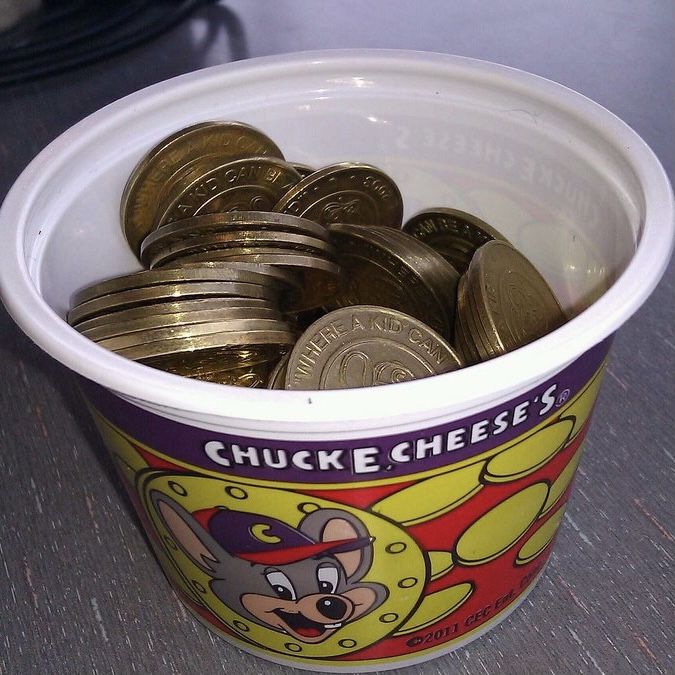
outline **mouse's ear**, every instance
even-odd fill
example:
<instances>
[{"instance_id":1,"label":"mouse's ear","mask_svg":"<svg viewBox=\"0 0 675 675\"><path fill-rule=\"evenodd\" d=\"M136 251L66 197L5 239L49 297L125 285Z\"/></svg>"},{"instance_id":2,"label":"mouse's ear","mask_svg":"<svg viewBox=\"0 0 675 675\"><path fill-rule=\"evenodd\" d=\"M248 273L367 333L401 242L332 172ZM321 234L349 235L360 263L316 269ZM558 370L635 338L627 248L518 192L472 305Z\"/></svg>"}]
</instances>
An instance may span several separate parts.
<instances>
[{"instance_id":1,"label":"mouse's ear","mask_svg":"<svg viewBox=\"0 0 675 675\"><path fill-rule=\"evenodd\" d=\"M316 541L327 542L349 539L368 538L371 536L365 526L354 514L338 509L319 509L306 516L301 523L299 529ZM368 544L355 550L339 552L332 554L342 566L347 579L353 581L360 579L368 570L372 561L372 544Z\"/></svg>"},{"instance_id":2,"label":"mouse's ear","mask_svg":"<svg viewBox=\"0 0 675 675\"><path fill-rule=\"evenodd\" d=\"M221 547L190 513L174 500L160 492L153 490L150 495L152 503L156 512L180 549L201 569L208 574L213 574L218 564L226 554Z\"/></svg>"},{"instance_id":3,"label":"mouse's ear","mask_svg":"<svg viewBox=\"0 0 675 675\"><path fill-rule=\"evenodd\" d=\"M352 523L343 518L332 518L326 522L321 535L323 542L336 541L346 539L354 539L359 537L359 534ZM344 569L347 579L352 578L362 565L364 555L362 549L355 549L357 550L333 553Z\"/></svg>"}]
</instances>

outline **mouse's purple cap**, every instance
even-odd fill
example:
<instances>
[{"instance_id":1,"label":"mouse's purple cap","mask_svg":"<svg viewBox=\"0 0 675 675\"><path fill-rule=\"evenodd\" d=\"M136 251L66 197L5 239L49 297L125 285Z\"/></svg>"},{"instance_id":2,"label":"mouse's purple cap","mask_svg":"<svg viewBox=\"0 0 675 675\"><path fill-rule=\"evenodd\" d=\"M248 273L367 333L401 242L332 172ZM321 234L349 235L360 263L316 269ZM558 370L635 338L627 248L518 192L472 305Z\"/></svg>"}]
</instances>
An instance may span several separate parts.
<instances>
[{"instance_id":1,"label":"mouse's purple cap","mask_svg":"<svg viewBox=\"0 0 675 675\"><path fill-rule=\"evenodd\" d=\"M369 537L357 537L328 541L316 541L297 529L273 517L225 509L221 509L208 520L208 531L220 545L231 555L256 564L283 565L315 557L322 554L332 554L356 550L369 545L373 539Z\"/></svg>"}]
</instances>

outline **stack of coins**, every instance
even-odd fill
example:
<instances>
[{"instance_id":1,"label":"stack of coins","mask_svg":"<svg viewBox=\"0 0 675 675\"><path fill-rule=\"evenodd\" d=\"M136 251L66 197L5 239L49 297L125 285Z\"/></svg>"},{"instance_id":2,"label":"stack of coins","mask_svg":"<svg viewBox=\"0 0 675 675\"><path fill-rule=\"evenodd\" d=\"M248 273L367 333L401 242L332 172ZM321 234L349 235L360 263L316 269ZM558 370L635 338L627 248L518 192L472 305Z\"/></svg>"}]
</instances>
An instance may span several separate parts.
<instances>
[{"instance_id":1,"label":"stack of coins","mask_svg":"<svg viewBox=\"0 0 675 675\"><path fill-rule=\"evenodd\" d=\"M552 292L534 267L496 230L477 217L455 209L436 207L420 212L403 224L403 199L395 182L377 167L357 162L344 162L320 168L288 162L275 142L261 131L243 123L210 121L194 124L167 137L150 150L136 166L125 187L121 204L122 229L131 249L148 270L97 283L76 293L67 319L80 332L113 352L174 374L228 384L279 389L320 389L383 385L440 374L504 354L541 336L566 320Z\"/></svg>"},{"instance_id":2,"label":"stack of coins","mask_svg":"<svg viewBox=\"0 0 675 675\"><path fill-rule=\"evenodd\" d=\"M75 295L68 319L75 329L104 347L129 358L182 375L229 382L236 376L243 375L241 367L256 366L261 381L282 352L295 341L295 333L279 312L278 304L283 285L276 276L259 271L242 270L224 263L213 263L181 269L144 271L105 281L86 288Z\"/></svg>"},{"instance_id":3,"label":"stack of coins","mask_svg":"<svg viewBox=\"0 0 675 675\"><path fill-rule=\"evenodd\" d=\"M263 265L286 276L294 292L286 294L283 305L285 310L298 311L318 307L336 293L340 270L335 260L335 253L326 228L305 218L278 213L243 211L196 216L178 221L154 230L143 241L140 251L141 260L151 268L166 266L181 267L188 263L212 261L230 262L234 264Z\"/></svg>"}]
</instances>

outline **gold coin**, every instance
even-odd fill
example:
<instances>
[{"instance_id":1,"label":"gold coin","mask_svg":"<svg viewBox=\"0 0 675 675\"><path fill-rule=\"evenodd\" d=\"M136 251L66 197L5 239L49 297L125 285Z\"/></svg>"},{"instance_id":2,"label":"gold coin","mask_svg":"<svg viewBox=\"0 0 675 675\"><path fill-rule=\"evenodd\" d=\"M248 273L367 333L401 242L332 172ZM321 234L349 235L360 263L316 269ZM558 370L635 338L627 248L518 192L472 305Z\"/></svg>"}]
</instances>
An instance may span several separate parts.
<instances>
[{"instance_id":1,"label":"gold coin","mask_svg":"<svg viewBox=\"0 0 675 675\"><path fill-rule=\"evenodd\" d=\"M164 139L152 148L137 165L126 183L121 202L121 220L125 236L132 250L137 254L144 237L153 229L161 191L181 169L203 155L216 154L225 161L254 156L272 156L284 159L281 151L268 137L258 130L239 122L216 122L210 121L196 124L180 130Z\"/></svg>"},{"instance_id":2,"label":"gold coin","mask_svg":"<svg viewBox=\"0 0 675 675\"><path fill-rule=\"evenodd\" d=\"M226 281L239 282L263 285L274 285L274 280L268 275L256 271L239 269L225 264L204 264L202 265L192 265L188 268L142 271L109 279L89 286L75 293L72 299L72 306L79 305L99 297L126 290L187 282L212 281Z\"/></svg>"},{"instance_id":3,"label":"gold coin","mask_svg":"<svg viewBox=\"0 0 675 675\"><path fill-rule=\"evenodd\" d=\"M204 155L196 158L184 166L180 167L161 189L157 199L157 207L155 211L157 215L163 214L176 197L183 192L186 188L203 175L223 164L224 162L231 161L236 158L225 158L219 155Z\"/></svg>"},{"instance_id":4,"label":"gold coin","mask_svg":"<svg viewBox=\"0 0 675 675\"><path fill-rule=\"evenodd\" d=\"M277 344L258 344L260 345L215 347L172 353L140 360L144 364L173 374L200 379L208 379L211 375L229 370L253 368L260 366L266 367L278 360L280 355L285 348Z\"/></svg>"},{"instance_id":5,"label":"gold coin","mask_svg":"<svg viewBox=\"0 0 675 675\"><path fill-rule=\"evenodd\" d=\"M456 348L461 355L466 365L474 365L481 362L481 358L475 352L475 348L467 342L467 340L463 338L459 338L455 343Z\"/></svg>"},{"instance_id":6,"label":"gold coin","mask_svg":"<svg viewBox=\"0 0 675 675\"><path fill-rule=\"evenodd\" d=\"M400 257L417 270L418 274L432 289L440 301L445 305L450 325L446 336L451 336L454 316L459 275L453 266L439 254L428 246L405 233L391 228L369 227L368 233L372 240L381 244Z\"/></svg>"},{"instance_id":7,"label":"gold coin","mask_svg":"<svg viewBox=\"0 0 675 675\"><path fill-rule=\"evenodd\" d=\"M323 239L286 232L258 231L241 231L213 234L177 241L166 247L156 247L152 256L148 261L151 268L162 266L167 263L197 253L203 253L228 249L235 249L263 247L277 249L302 251L334 258L334 250L331 244Z\"/></svg>"},{"instance_id":8,"label":"gold coin","mask_svg":"<svg viewBox=\"0 0 675 675\"><path fill-rule=\"evenodd\" d=\"M253 272L269 277L273 280L287 287L301 289L301 283L297 275L291 271L270 265L252 263L225 261L209 261L208 258L212 255L213 251L208 251L202 253L189 256L191 260L186 262L185 259L166 265L162 265L162 269L190 269L194 267L216 267L220 268L225 267ZM205 258L202 260L195 260L201 256Z\"/></svg>"},{"instance_id":9,"label":"gold coin","mask_svg":"<svg viewBox=\"0 0 675 675\"><path fill-rule=\"evenodd\" d=\"M262 308L275 309L275 303L263 299L225 296L221 297L159 302L148 305L139 306L98 315L94 318L86 319L72 324L80 332L112 323L130 321L168 314L176 314L245 307L252 308Z\"/></svg>"},{"instance_id":10,"label":"gold coin","mask_svg":"<svg viewBox=\"0 0 675 675\"><path fill-rule=\"evenodd\" d=\"M463 275L460 279L458 286L454 331L455 343L464 355L467 362L472 365L483 360L476 347L471 329L466 322L469 313L466 300L466 275Z\"/></svg>"},{"instance_id":11,"label":"gold coin","mask_svg":"<svg viewBox=\"0 0 675 675\"><path fill-rule=\"evenodd\" d=\"M230 369L204 374L187 375L192 379L196 379L233 386L252 388L265 388L269 377L269 364L261 364L253 367Z\"/></svg>"},{"instance_id":12,"label":"gold coin","mask_svg":"<svg viewBox=\"0 0 675 675\"><path fill-rule=\"evenodd\" d=\"M271 371L268 378L267 384L267 388L270 389L283 390L285 387L285 383L288 363L290 356L290 352L287 352L277 363Z\"/></svg>"},{"instance_id":13,"label":"gold coin","mask_svg":"<svg viewBox=\"0 0 675 675\"><path fill-rule=\"evenodd\" d=\"M497 338L493 344L497 353L503 353L520 347L547 334L565 322L565 316L555 296L544 279L530 262L507 242L493 240L483 245L475 254L468 273L479 281L476 292L481 316Z\"/></svg>"},{"instance_id":14,"label":"gold coin","mask_svg":"<svg viewBox=\"0 0 675 675\"><path fill-rule=\"evenodd\" d=\"M464 327L461 313L457 312L455 317L454 330L454 344L461 354L466 364L471 365L478 363L482 360L475 347L472 340L467 333L467 329Z\"/></svg>"},{"instance_id":15,"label":"gold coin","mask_svg":"<svg viewBox=\"0 0 675 675\"><path fill-rule=\"evenodd\" d=\"M457 315L461 315L465 339L470 343L481 362L497 356L486 337L483 328L472 301L471 290L467 283L467 278L465 274L460 280L457 297Z\"/></svg>"},{"instance_id":16,"label":"gold coin","mask_svg":"<svg viewBox=\"0 0 675 675\"><path fill-rule=\"evenodd\" d=\"M467 276L467 286L466 291L468 308L475 328L477 339L479 339L485 353L484 360L497 357L501 354L495 346L498 342L495 335L485 317L485 313L481 310L479 301L477 299L477 286L469 281Z\"/></svg>"},{"instance_id":17,"label":"gold coin","mask_svg":"<svg viewBox=\"0 0 675 675\"><path fill-rule=\"evenodd\" d=\"M446 372L459 368L464 364L450 345L437 333L417 319L398 311L383 307L362 305L346 307L330 312L310 326L298 340L289 357L286 388L299 390L338 389L379 385L408 381Z\"/></svg>"},{"instance_id":18,"label":"gold coin","mask_svg":"<svg viewBox=\"0 0 675 675\"><path fill-rule=\"evenodd\" d=\"M116 350L117 354L133 360L144 360L166 355L173 355L185 352L195 352L207 349L238 346L243 347L249 347L253 345L270 345L281 346L292 345L295 341L295 336L291 331L263 329L265 330L231 331L185 338L175 338L155 341L142 345Z\"/></svg>"},{"instance_id":19,"label":"gold coin","mask_svg":"<svg viewBox=\"0 0 675 675\"><path fill-rule=\"evenodd\" d=\"M113 351L174 339L191 338L222 333L237 333L244 334L250 331L268 330L273 331L281 331L289 329L288 324L278 319L233 319L187 325L180 325L142 330L104 339L98 341L99 345Z\"/></svg>"},{"instance_id":20,"label":"gold coin","mask_svg":"<svg viewBox=\"0 0 675 675\"><path fill-rule=\"evenodd\" d=\"M152 255L153 251L156 246L164 247L185 239L212 234L242 230L247 230L285 232L291 232L328 240L328 232L325 227L306 219L286 214L267 212L238 211L234 212L207 214L179 220L151 232L143 241L141 247L141 259L145 260Z\"/></svg>"},{"instance_id":21,"label":"gold coin","mask_svg":"<svg viewBox=\"0 0 675 675\"><path fill-rule=\"evenodd\" d=\"M334 262L320 256L294 251L264 247L257 248L223 249L212 252L211 258L228 262L244 262L252 264L262 264L278 266L297 273L301 280L302 290L298 293L282 294L282 308L286 311L302 311L319 307L333 298L338 290L340 275L340 267ZM193 259L192 255L180 260L187 262Z\"/></svg>"},{"instance_id":22,"label":"gold coin","mask_svg":"<svg viewBox=\"0 0 675 675\"><path fill-rule=\"evenodd\" d=\"M94 317L100 314L108 313L114 309L127 309L132 307L170 300L193 299L217 296L235 296L265 299L274 302L278 300L279 294L275 288L251 283L225 282L205 281L207 282L189 282L178 284L165 284L144 288L135 288L99 297L76 306L68 314L68 320L71 325L75 324L87 318Z\"/></svg>"},{"instance_id":23,"label":"gold coin","mask_svg":"<svg viewBox=\"0 0 675 675\"><path fill-rule=\"evenodd\" d=\"M480 281L477 266L470 266L464 276L466 277L466 288L465 292L468 302L470 301L473 306L474 310L473 314L476 318L476 325L479 329L485 345L489 345L489 352L498 355L504 353L504 348L494 327L489 321L486 316L485 309L480 296Z\"/></svg>"},{"instance_id":24,"label":"gold coin","mask_svg":"<svg viewBox=\"0 0 675 675\"><path fill-rule=\"evenodd\" d=\"M404 224L402 230L408 234L424 242L439 253L455 267L461 275L465 272L475 251L486 242L495 239L506 241L505 237L485 222L473 215L460 210L440 207L419 211Z\"/></svg>"},{"instance_id":25,"label":"gold coin","mask_svg":"<svg viewBox=\"0 0 675 675\"><path fill-rule=\"evenodd\" d=\"M210 323L234 319L282 319L281 313L277 310L272 308L263 308L241 307L239 308L227 308L169 314L152 315L141 318L104 324L104 325L78 331L93 341L97 341L138 331L175 326L185 326L193 324Z\"/></svg>"},{"instance_id":26,"label":"gold coin","mask_svg":"<svg viewBox=\"0 0 675 675\"><path fill-rule=\"evenodd\" d=\"M342 224L337 224L330 227L331 238L335 246L338 262L343 270L341 289L331 303L331 307L344 307L352 305L366 304L389 307L416 317L443 335L451 335L451 323L454 312L454 299L450 295L439 297L435 280L417 267L417 261L400 246L393 247L388 239L371 234L372 228Z\"/></svg>"},{"instance_id":27,"label":"gold coin","mask_svg":"<svg viewBox=\"0 0 675 675\"><path fill-rule=\"evenodd\" d=\"M282 196L301 179L300 174L289 164L282 160L266 157L253 157L226 163L204 174L187 186L156 219L156 226L160 227L179 220L203 214L232 211L270 211Z\"/></svg>"},{"instance_id":28,"label":"gold coin","mask_svg":"<svg viewBox=\"0 0 675 675\"><path fill-rule=\"evenodd\" d=\"M286 193L274 207L275 211L304 217L324 225L335 223L349 223L367 225L378 225L396 228L401 226L403 209L401 193L394 181L378 168L366 164L354 163L340 163L323 168L304 178Z\"/></svg>"}]
</instances>

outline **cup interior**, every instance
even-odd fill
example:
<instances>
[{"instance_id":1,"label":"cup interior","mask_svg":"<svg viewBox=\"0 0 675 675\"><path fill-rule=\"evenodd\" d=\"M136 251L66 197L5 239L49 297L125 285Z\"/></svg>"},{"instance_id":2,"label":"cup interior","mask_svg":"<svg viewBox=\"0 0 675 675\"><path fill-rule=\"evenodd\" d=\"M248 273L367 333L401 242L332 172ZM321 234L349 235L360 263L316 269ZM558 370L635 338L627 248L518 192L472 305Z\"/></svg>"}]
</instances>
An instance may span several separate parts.
<instances>
[{"instance_id":1,"label":"cup interior","mask_svg":"<svg viewBox=\"0 0 675 675\"><path fill-rule=\"evenodd\" d=\"M576 315L600 297L625 269L639 240L645 214L644 195L632 168L599 126L551 95L546 84L525 87L519 73L496 73L479 67L424 68L414 60L383 65L351 59L326 64L308 59L303 68L297 64L281 69L271 64L244 73L217 71L196 80L189 76L147 90L103 110L101 124L86 123L74 132L71 153L51 177L28 215L24 255L32 277L49 306L64 317L73 292L99 280L140 269L139 263L127 245L120 224L119 206L124 185L134 166L157 141L180 128L204 120L241 120L259 128L276 141L288 159L318 167L341 161L371 162L392 176L403 193L406 219L420 209L441 206L469 211L498 229L538 267L570 315Z\"/></svg>"}]
</instances>

